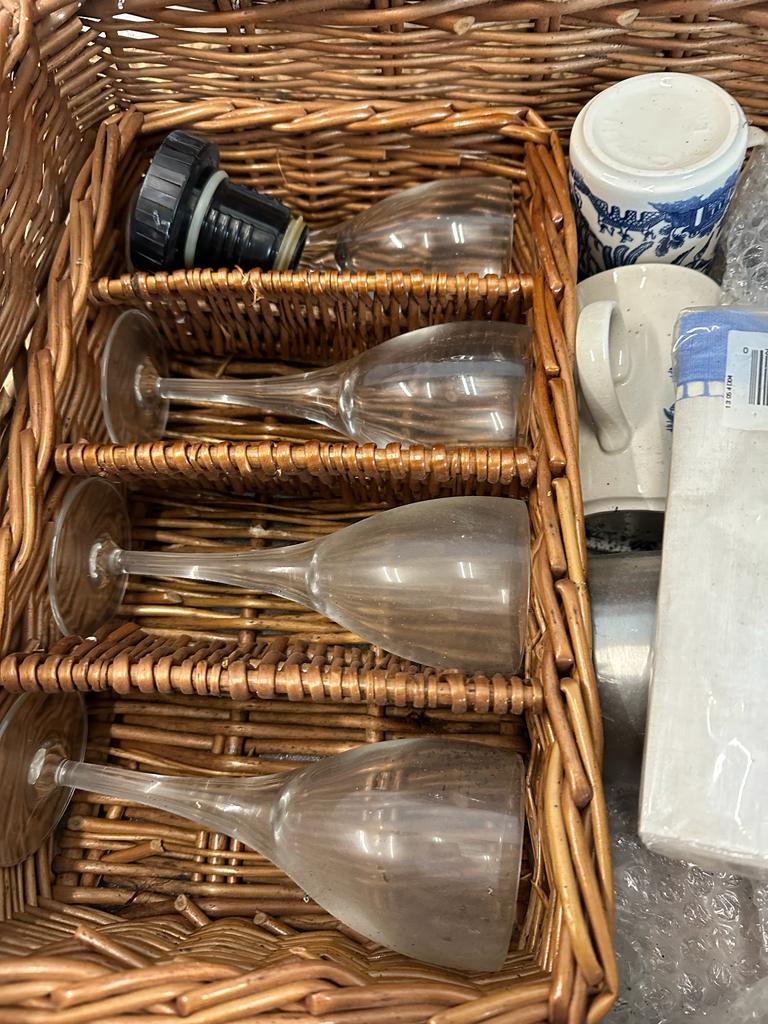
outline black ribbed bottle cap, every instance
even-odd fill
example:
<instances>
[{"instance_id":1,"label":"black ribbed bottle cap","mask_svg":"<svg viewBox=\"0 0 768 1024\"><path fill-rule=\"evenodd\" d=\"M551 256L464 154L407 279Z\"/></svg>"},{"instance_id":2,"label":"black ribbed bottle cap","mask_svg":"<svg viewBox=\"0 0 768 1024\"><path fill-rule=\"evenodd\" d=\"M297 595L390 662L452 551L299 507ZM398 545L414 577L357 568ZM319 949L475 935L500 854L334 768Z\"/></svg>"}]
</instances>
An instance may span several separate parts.
<instances>
[{"instance_id":1,"label":"black ribbed bottle cap","mask_svg":"<svg viewBox=\"0 0 768 1024\"><path fill-rule=\"evenodd\" d=\"M130 225L130 245L131 261L136 269L147 271L172 270L184 267L184 249L188 227L203 185L219 167L219 153L216 144L182 131L174 131L167 136L156 152L138 192Z\"/></svg>"},{"instance_id":2,"label":"black ribbed bottle cap","mask_svg":"<svg viewBox=\"0 0 768 1024\"><path fill-rule=\"evenodd\" d=\"M161 144L138 191L129 224L130 259L135 269L152 272L198 266L252 269L293 269L297 265L307 237L303 221L276 198L230 182L226 173L220 170L218 148L214 143L182 131L173 131Z\"/></svg>"}]
</instances>

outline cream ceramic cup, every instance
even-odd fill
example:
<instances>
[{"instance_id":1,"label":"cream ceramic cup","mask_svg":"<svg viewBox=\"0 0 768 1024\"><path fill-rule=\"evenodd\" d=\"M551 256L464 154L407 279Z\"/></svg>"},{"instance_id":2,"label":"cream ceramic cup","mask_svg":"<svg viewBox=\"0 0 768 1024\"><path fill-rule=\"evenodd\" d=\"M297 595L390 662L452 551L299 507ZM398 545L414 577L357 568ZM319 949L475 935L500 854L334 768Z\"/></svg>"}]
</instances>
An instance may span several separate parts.
<instances>
[{"instance_id":1,"label":"cream ceramic cup","mask_svg":"<svg viewBox=\"0 0 768 1024\"><path fill-rule=\"evenodd\" d=\"M584 278L606 269L641 262L671 263L706 271L713 257L719 230L751 137L746 118L737 102L718 85L697 76L664 72L637 76L615 84L589 101L575 120L570 143L571 189L579 234L580 276Z\"/></svg>"},{"instance_id":2,"label":"cream ceramic cup","mask_svg":"<svg viewBox=\"0 0 768 1024\"><path fill-rule=\"evenodd\" d=\"M576 340L576 359L580 397L580 463L585 514L589 516L664 511L668 486L675 390L671 370L672 335L679 312L688 307L719 305L721 290L715 282L698 271L664 264L639 264L604 272L579 283L577 290L579 309Z\"/></svg>"}]
</instances>

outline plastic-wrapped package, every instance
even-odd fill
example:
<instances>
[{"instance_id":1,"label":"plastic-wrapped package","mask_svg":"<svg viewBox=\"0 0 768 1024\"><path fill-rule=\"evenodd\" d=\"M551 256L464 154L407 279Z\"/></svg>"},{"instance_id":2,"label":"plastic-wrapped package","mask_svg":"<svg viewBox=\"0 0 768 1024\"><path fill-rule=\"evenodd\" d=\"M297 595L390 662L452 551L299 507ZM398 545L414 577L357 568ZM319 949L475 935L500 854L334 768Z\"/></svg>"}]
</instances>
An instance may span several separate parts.
<instances>
[{"instance_id":1,"label":"plastic-wrapped package","mask_svg":"<svg viewBox=\"0 0 768 1024\"><path fill-rule=\"evenodd\" d=\"M590 572L595 664L606 731L605 769L606 795L612 830L616 905L616 945L621 984L619 999L606 1024L768 1024L768 921L768 884L756 884L729 874L711 874L691 865L650 852L638 837L638 793L661 556L658 552L629 552L591 555Z\"/></svg>"},{"instance_id":2,"label":"plastic-wrapped package","mask_svg":"<svg viewBox=\"0 0 768 1024\"><path fill-rule=\"evenodd\" d=\"M643 846L637 835L637 785L607 781L607 799L612 831L616 904L616 949L621 983L619 999L604 1024L768 1024L768 886L724 873L712 874L686 863L656 855Z\"/></svg>"},{"instance_id":3,"label":"plastic-wrapped package","mask_svg":"<svg viewBox=\"0 0 768 1024\"><path fill-rule=\"evenodd\" d=\"M618 1002L605 1021L612 1024L768 1024L768 882L756 883L729 873L711 873L680 860L669 859L645 848L638 836L639 738L642 734L645 706L643 689L648 675L659 555L628 552L620 555L593 555L590 566L596 667L606 722L606 794L612 833L616 906L615 939L621 986ZM716 425L708 427L707 439L716 438L722 420L725 388L722 356L707 370L698 362L719 351L707 338L681 390L704 398ZM680 674L677 685L690 687L669 725L668 745L678 732L683 745L699 699L708 692L707 673ZM692 465L693 485L709 494L728 477L728 470L712 471L717 464L717 447L703 450L689 424L683 436L694 440ZM722 334L716 327L740 311L714 309L688 320L691 330ZM706 799L707 780L691 759L692 803ZM768 330L764 316L740 315L736 328ZM737 511L751 491L747 485L728 492L726 501ZM694 403L680 402L675 425L688 422ZM694 590L702 586L693 557L686 577ZM743 464L730 470L744 474L746 483L761 472L759 461L750 471ZM714 608L726 604L727 593L714 592ZM714 663L718 655L704 640L704 654ZM699 518L705 506L699 496L691 501ZM710 531L727 530L727 525L709 521ZM768 452L762 451L763 472L768 473ZM742 446L750 432L738 430ZM600 538L592 538L591 547L601 549ZM707 387L697 381L713 380Z\"/></svg>"},{"instance_id":4,"label":"plastic-wrapped package","mask_svg":"<svg viewBox=\"0 0 768 1024\"><path fill-rule=\"evenodd\" d=\"M740 178L724 224L719 247L719 262L724 266L722 283L724 303L752 303L768 307L768 147L764 143L754 149L746 167Z\"/></svg>"},{"instance_id":5,"label":"plastic-wrapped package","mask_svg":"<svg viewBox=\"0 0 768 1024\"><path fill-rule=\"evenodd\" d=\"M721 1011L713 1015L712 1024L750 1024L768 1024L768 977L764 977L748 987L729 1005L723 1007Z\"/></svg>"},{"instance_id":6,"label":"plastic-wrapped package","mask_svg":"<svg viewBox=\"0 0 768 1024\"><path fill-rule=\"evenodd\" d=\"M652 850L717 870L768 874L768 616L768 313L731 306L684 312L680 317L674 351L677 391L671 472L666 518L642 785L640 836Z\"/></svg>"}]
</instances>

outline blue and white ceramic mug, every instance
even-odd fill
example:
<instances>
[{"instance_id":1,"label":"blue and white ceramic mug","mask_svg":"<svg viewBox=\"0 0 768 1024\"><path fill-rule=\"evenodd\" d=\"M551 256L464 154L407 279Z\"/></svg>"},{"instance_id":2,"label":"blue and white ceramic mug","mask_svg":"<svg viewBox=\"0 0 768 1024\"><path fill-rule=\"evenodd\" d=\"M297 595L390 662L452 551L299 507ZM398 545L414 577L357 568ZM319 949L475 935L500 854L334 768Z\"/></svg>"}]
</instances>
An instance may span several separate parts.
<instances>
[{"instance_id":1,"label":"blue and white ceramic mug","mask_svg":"<svg viewBox=\"0 0 768 1024\"><path fill-rule=\"evenodd\" d=\"M669 263L706 271L712 260L721 223L732 195L748 144L749 128L744 113L734 99L718 85L697 76L673 73L640 75L617 83L596 96L582 109L575 122L570 143L571 187L578 228L581 278L615 267L642 262Z\"/></svg>"}]
</instances>

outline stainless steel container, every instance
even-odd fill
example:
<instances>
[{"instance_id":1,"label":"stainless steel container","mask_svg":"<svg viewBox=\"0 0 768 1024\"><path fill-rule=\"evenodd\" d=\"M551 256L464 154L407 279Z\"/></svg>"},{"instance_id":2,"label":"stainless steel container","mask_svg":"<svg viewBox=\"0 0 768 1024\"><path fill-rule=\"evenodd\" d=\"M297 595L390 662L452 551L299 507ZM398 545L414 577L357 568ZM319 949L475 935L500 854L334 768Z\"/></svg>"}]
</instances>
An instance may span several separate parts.
<instances>
[{"instance_id":1,"label":"stainless steel container","mask_svg":"<svg viewBox=\"0 0 768 1024\"><path fill-rule=\"evenodd\" d=\"M593 619L594 656L606 735L606 768L612 774L619 769L638 775L641 763L651 668L661 556L659 552L633 552L612 554L594 554L590 557L589 574Z\"/></svg>"}]
</instances>

